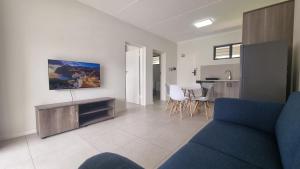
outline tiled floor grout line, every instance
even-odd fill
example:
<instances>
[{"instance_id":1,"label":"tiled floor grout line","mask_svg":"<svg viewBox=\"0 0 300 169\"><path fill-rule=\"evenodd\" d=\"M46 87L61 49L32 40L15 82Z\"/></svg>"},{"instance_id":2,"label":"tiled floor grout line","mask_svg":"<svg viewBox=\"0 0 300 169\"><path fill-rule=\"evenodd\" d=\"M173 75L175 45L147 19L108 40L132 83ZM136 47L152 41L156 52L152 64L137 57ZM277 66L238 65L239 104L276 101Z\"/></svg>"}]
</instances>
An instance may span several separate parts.
<instances>
[{"instance_id":1,"label":"tiled floor grout line","mask_svg":"<svg viewBox=\"0 0 300 169\"><path fill-rule=\"evenodd\" d=\"M126 130L121 129L117 129L120 130L122 132L126 133L126 134L141 140L147 143L153 145L151 146L155 146L165 150L166 151L171 151L159 145L153 143L140 136L134 134L126 131ZM124 144L123 146L125 146Z\"/></svg>"},{"instance_id":2,"label":"tiled floor grout line","mask_svg":"<svg viewBox=\"0 0 300 169\"><path fill-rule=\"evenodd\" d=\"M134 134L126 131L127 130L119 129L123 131L121 132L125 132L125 133L138 138L146 142L147 143L151 144L152 145L163 149L167 151L171 151L170 150L163 147L157 144L151 142L140 136Z\"/></svg>"},{"instance_id":3,"label":"tiled floor grout line","mask_svg":"<svg viewBox=\"0 0 300 169\"><path fill-rule=\"evenodd\" d=\"M157 169L161 163L163 161L170 157L175 151L170 150L157 144L151 142L140 136L134 134L122 129L118 129L121 130L123 132L124 132L129 135L136 137L139 139L140 139L147 143L152 145L153 146L163 149L166 153L166 156L156 164L155 164L153 169ZM183 145L178 146L180 147Z\"/></svg>"},{"instance_id":4,"label":"tiled floor grout line","mask_svg":"<svg viewBox=\"0 0 300 169\"><path fill-rule=\"evenodd\" d=\"M114 129L114 130L118 130L126 134L136 138L139 139L143 140L144 141L149 144L152 144L150 143L142 138L141 138L138 136L132 134L126 131L119 128L118 129ZM99 151L93 144L88 142L83 138L81 138L80 134L79 137L89 144L90 145L94 148L95 148L97 152L102 153L100 152ZM121 148L127 145L125 145L115 145L118 147L115 149L123 149ZM155 144L154 146L156 146Z\"/></svg>"},{"instance_id":5,"label":"tiled floor grout line","mask_svg":"<svg viewBox=\"0 0 300 169\"><path fill-rule=\"evenodd\" d=\"M31 162L32 160L32 164L34 168L34 169L38 169L37 168L35 164L30 150L28 140L26 135L25 138L27 146L28 152L30 156Z\"/></svg>"},{"instance_id":6,"label":"tiled floor grout line","mask_svg":"<svg viewBox=\"0 0 300 169\"><path fill-rule=\"evenodd\" d=\"M74 133L70 132L72 136L66 138L66 139L66 141L75 136L81 140L77 140L85 147L86 144L87 149L79 149L75 148L75 152L79 151L85 151L89 152L82 156L78 156L81 160L85 160L90 157L107 151L119 154L125 157L131 157L133 161L138 161L140 164L148 169L156 169L160 166L183 146L201 129L205 126L208 122L201 117L194 117L197 119L178 120L177 118L174 120L170 120L163 110L163 107L155 108L147 108L136 109L137 113L130 110L124 112L127 114L122 115L124 118L101 125L95 125L91 127ZM28 160L25 163L29 165L30 169L40 169L40 167L46 167L45 169L51 166L51 163L46 163L55 160L45 156L46 161L41 161L35 157L36 152L44 151L48 152L46 147L47 141L40 145L42 147L34 147L38 142L32 142L31 135L25 136L26 145L24 144ZM62 164L66 164L73 167L67 169L72 169L76 168L71 159L67 162L62 162ZM174 130L182 128L181 133L173 137L169 132L173 133ZM116 139L121 138L122 140L107 144L107 139L112 138ZM100 132L105 131L104 141L103 144ZM145 148L145 157L136 155L138 153L144 153L144 151L140 152ZM155 158L151 158L150 155L153 156L158 156ZM64 166L59 164L54 167ZM91 140L87 137L84 136L91 136ZM51 144L55 143L55 137L54 142L50 142ZM74 151L70 148L70 152ZM129 149L125 147L128 145ZM23 164L19 166L22 168ZM59 137L63 141L65 140ZM64 145L64 143L58 145ZM59 149L55 149L57 152ZM160 133L159 131L163 129Z\"/></svg>"},{"instance_id":7,"label":"tiled floor grout line","mask_svg":"<svg viewBox=\"0 0 300 169\"><path fill-rule=\"evenodd\" d=\"M185 141L185 142L178 146L176 150L171 151L171 153L159 162L155 167L156 168L157 168L165 161L169 158L175 153L188 142L191 138L187 138ZM208 122L205 122L201 128L198 130L200 130L210 121L206 121ZM193 136L200 131L196 130L192 135Z\"/></svg>"},{"instance_id":8,"label":"tiled floor grout line","mask_svg":"<svg viewBox=\"0 0 300 169\"><path fill-rule=\"evenodd\" d=\"M82 141L83 141L93 148L97 153L96 155L100 153L103 153L102 150L100 150L93 144L89 142L87 141L89 140L87 140L79 134L78 133L74 135L78 136ZM121 146L115 145L119 148ZM105 133L104 131L103 133Z\"/></svg>"},{"instance_id":9,"label":"tiled floor grout line","mask_svg":"<svg viewBox=\"0 0 300 169\"><path fill-rule=\"evenodd\" d=\"M183 142L185 143L183 143L176 148L176 150L170 150L155 143L153 143L142 137L134 134L122 129L118 129L132 136L134 136L146 142L147 143L160 148L163 149L164 149L165 152L167 152L167 155L157 163L154 167L154 169L159 167L162 163L162 162L166 160L182 147L182 146L186 144L190 138L188 138ZM198 132L199 131L194 131L192 135L192 136ZM206 122L205 124L202 126L205 126Z\"/></svg>"},{"instance_id":10,"label":"tiled floor grout line","mask_svg":"<svg viewBox=\"0 0 300 169\"><path fill-rule=\"evenodd\" d=\"M88 141L83 138L81 138L83 137L78 134L76 134L78 137L88 145L92 147L97 153L100 153L98 149L92 144L88 142Z\"/></svg>"},{"instance_id":11,"label":"tiled floor grout line","mask_svg":"<svg viewBox=\"0 0 300 169\"><path fill-rule=\"evenodd\" d=\"M176 150L171 150L162 146L152 142L146 139L145 138L127 131L122 129L123 128L115 128L115 130L118 130L131 136L141 140L147 143L164 150L165 153L166 151L166 156L157 163L154 167L154 168L158 168L162 163L162 162L166 160L173 154L178 150L184 145L185 145L189 138L186 139L184 143L178 146ZM101 153L102 152L95 147L92 143L90 143L86 140L79 134L74 134L76 135L82 140L94 149L97 153ZM25 136L28 150L34 168L37 169L34 162L32 155L30 150L28 141L27 136ZM121 148L127 145L121 145L123 146L115 145L119 148ZM198 131L197 129L194 133L197 133ZM203 125L205 126L205 125L207 122ZM195 134L191 134L193 135Z\"/></svg>"}]
</instances>

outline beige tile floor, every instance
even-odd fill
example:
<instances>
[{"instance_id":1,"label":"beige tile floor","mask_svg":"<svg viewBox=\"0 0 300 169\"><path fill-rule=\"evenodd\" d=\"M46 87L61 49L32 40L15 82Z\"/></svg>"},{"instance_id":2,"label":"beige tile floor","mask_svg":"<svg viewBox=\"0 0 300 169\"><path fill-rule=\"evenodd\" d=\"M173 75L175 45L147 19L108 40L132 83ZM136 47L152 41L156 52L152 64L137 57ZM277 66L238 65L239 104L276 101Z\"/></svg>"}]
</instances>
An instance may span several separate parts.
<instances>
[{"instance_id":1,"label":"beige tile floor","mask_svg":"<svg viewBox=\"0 0 300 169\"><path fill-rule=\"evenodd\" d=\"M0 142L0 169L77 169L83 161L92 156L102 152L113 152L124 156L132 160L147 169L157 168L159 166L183 145L198 131L209 122L201 113L193 117L186 117L181 121L178 116L169 117L164 110L165 104L160 102L153 105L144 107L135 105L129 105L128 110L119 114L115 119L99 123L44 139L40 139L35 134L22 137L15 139Z\"/></svg>"}]
</instances>

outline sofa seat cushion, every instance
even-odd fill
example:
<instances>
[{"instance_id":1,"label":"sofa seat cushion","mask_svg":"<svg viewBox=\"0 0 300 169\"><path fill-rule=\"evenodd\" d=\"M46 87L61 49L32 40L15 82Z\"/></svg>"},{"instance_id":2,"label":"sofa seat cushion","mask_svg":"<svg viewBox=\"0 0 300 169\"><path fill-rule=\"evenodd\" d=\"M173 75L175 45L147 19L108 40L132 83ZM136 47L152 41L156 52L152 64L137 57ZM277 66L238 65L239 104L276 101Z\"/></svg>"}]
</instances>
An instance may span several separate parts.
<instances>
[{"instance_id":1,"label":"sofa seat cushion","mask_svg":"<svg viewBox=\"0 0 300 169\"><path fill-rule=\"evenodd\" d=\"M259 168L230 156L198 144L192 143L188 143L178 151L169 159L161 166L160 165L159 169L259 169Z\"/></svg>"},{"instance_id":2,"label":"sofa seat cushion","mask_svg":"<svg viewBox=\"0 0 300 169\"><path fill-rule=\"evenodd\" d=\"M259 168L268 169L282 169L279 151L276 142L275 136L266 133L258 130L235 124L231 123L214 120L204 128L197 134L192 138L191 143L199 144L223 153L238 159L249 163Z\"/></svg>"},{"instance_id":3,"label":"sofa seat cushion","mask_svg":"<svg viewBox=\"0 0 300 169\"><path fill-rule=\"evenodd\" d=\"M99 154L88 159L78 168L81 169L143 169L143 168L132 161L126 158L116 154L110 153L101 153L103 154Z\"/></svg>"}]
</instances>

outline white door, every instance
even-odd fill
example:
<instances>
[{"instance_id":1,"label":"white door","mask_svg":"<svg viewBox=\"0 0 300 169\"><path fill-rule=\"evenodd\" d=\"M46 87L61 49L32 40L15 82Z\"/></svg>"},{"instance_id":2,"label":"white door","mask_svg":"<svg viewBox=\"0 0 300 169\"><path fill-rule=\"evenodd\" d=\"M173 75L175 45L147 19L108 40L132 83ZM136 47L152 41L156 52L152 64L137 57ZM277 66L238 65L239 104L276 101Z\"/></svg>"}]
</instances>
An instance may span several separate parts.
<instances>
[{"instance_id":1,"label":"white door","mask_svg":"<svg viewBox=\"0 0 300 169\"><path fill-rule=\"evenodd\" d=\"M135 48L137 49L132 49L126 52L126 101L131 103L140 104L140 77L139 79L140 73L140 52L139 48Z\"/></svg>"}]
</instances>

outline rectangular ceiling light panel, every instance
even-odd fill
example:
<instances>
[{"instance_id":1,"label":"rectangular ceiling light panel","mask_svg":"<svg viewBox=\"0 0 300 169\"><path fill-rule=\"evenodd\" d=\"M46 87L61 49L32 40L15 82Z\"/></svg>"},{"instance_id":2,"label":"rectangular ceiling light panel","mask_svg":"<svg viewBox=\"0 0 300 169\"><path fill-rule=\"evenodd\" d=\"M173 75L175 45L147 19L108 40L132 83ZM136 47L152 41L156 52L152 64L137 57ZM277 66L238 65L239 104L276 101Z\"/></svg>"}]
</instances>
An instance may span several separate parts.
<instances>
[{"instance_id":1,"label":"rectangular ceiling light panel","mask_svg":"<svg viewBox=\"0 0 300 169\"><path fill-rule=\"evenodd\" d=\"M213 25L214 20L211 18L206 18L208 19L204 19L195 23L194 24L195 27L198 28L199 28L211 25L212 23Z\"/></svg>"}]
</instances>

